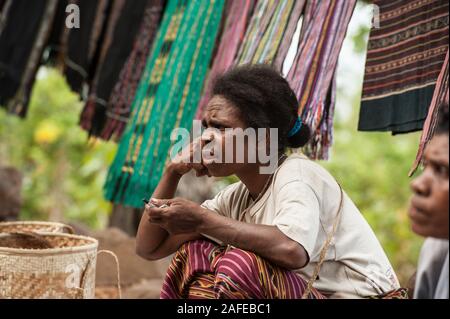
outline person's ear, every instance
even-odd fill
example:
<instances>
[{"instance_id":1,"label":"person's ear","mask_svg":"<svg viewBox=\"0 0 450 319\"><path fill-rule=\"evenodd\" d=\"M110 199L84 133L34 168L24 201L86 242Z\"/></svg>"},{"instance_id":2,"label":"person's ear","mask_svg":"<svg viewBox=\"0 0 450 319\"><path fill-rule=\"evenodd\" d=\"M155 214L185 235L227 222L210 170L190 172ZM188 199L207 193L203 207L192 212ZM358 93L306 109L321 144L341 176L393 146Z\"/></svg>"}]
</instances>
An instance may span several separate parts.
<instances>
[{"instance_id":1,"label":"person's ear","mask_svg":"<svg viewBox=\"0 0 450 319\"><path fill-rule=\"evenodd\" d=\"M271 139L270 129L267 129L266 127L265 131L266 135L265 133L266 137L265 135L266 139L265 141L266 143L266 152L267 154L267 150L270 149L270 137Z\"/></svg>"},{"instance_id":2,"label":"person's ear","mask_svg":"<svg viewBox=\"0 0 450 319\"><path fill-rule=\"evenodd\" d=\"M256 146L258 150L262 150L260 149L264 148L264 154L267 154L270 149L270 129L264 128L259 128L257 133L257 144ZM264 134L260 134L260 132L259 130L264 130Z\"/></svg>"}]
</instances>

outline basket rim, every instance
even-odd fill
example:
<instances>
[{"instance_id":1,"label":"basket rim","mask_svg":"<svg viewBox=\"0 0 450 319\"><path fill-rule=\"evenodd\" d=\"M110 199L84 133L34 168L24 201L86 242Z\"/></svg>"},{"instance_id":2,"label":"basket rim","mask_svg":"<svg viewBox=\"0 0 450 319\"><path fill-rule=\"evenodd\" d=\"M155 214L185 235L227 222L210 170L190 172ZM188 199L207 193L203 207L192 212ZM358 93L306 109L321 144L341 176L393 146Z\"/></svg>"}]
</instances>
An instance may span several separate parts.
<instances>
[{"instance_id":1,"label":"basket rim","mask_svg":"<svg viewBox=\"0 0 450 319\"><path fill-rule=\"evenodd\" d=\"M41 249L33 249L0 247L0 254L29 255L37 255L41 256L58 254L62 254L78 252L83 252L95 249L95 251L98 247L98 240L92 237L77 235L61 233L44 232L40 232L39 235L45 236L62 237L68 237L68 238L84 240L91 242L80 246L70 247L65 247ZM8 234L6 233L0 233L0 234Z\"/></svg>"},{"instance_id":2,"label":"basket rim","mask_svg":"<svg viewBox=\"0 0 450 319\"><path fill-rule=\"evenodd\" d=\"M67 224L61 222L45 221L8 221L6 222L0 222L0 229L2 225L3 226L7 226L22 225L26 224L37 225L41 225L43 226L48 225L52 225L67 226Z\"/></svg>"}]
</instances>

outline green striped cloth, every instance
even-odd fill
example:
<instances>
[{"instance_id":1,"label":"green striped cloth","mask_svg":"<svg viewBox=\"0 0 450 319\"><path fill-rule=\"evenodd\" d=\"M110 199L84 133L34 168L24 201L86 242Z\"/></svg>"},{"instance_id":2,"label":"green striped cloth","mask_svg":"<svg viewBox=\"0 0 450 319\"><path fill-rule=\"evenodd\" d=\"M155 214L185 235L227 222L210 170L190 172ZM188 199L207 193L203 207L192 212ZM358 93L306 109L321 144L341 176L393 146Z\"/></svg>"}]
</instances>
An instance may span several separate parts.
<instances>
[{"instance_id":1,"label":"green striped cloth","mask_svg":"<svg viewBox=\"0 0 450 319\"><path fill-rule=\"evenodd\" d=\"M159 182L171 147L170 135L173 129L178 127L191 128L192 122L201 94L222 16L225 0L169 0L165 10L164 17L141 80L132 107L132 115L120 142L118 151L108 174L104 188L106 200L137 208L143 205L141 199L149 197Z\"/></svg>"}]
</instances>

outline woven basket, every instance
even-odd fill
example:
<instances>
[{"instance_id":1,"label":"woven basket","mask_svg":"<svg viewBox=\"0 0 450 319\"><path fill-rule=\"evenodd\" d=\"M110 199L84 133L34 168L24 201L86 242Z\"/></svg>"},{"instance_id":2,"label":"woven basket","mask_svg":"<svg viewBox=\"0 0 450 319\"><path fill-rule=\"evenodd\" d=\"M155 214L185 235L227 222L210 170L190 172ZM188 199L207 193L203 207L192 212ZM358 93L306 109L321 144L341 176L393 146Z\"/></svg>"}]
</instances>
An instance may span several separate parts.
<instances>
[{"instance_id":1,"label":"woven basket","mask_svg":"<svg viewBox=\"0 0 450 319\"><path fill-rule=\"evenodd\" d=\"M95 288L95 275L98 240L88 237L68 234L38 233L55 248L43 249L24 249L0 247L0 298L56 298L85 299L94 298ZM0 234L1 237L8 234Z\"/></svg>"},{"instance_id":2,"label":"woven basket","mask_svg":"<svg viewBox=\"0 0 450 319\"><path fill-rule=\"evenodd\" d=\"M64 233L73 234L74 232L72 227L68 225L56 222L27 221L20 221L16 222L0 222L0 233L21 232L37 232Z\"/></svg>"}]
</instances>

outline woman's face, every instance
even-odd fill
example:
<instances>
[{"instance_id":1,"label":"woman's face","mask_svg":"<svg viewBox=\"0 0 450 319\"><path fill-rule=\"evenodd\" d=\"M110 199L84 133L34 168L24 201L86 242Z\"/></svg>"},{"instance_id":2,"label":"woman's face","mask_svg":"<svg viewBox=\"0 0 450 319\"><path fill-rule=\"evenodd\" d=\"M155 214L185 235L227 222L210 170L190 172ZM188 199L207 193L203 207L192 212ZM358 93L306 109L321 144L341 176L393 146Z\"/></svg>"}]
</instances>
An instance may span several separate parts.
<instances>
[{"instance_id":1,"label":"woman's face","mask_svg":"<svg viewBox=\"0 0 450 319\"><path fill-rule=\"evenodd\" d=\"M425 237L432 237L445 239L449 239L449 138L448 134L439 134L434 137L426 147L424 155L424 172L411 183L411 187L414 193L411 199L409 213L413 231L418 234Z\"/></svg>"},{"instance_id":2,"label":"woman's face","mask_svg":"<svg viewBox=\"0 0 450 319\"><path fill-rule=\"evenodd\" d=\"M248 168L248 146L249 144L247 140L243 143L237 139L232 137L233 132L246 130L246 123L241 118L239 110L230 102L221 96L217 95L212 98L207 105L202 124L205 130L202 136L205 141L202 155L203 163L212 176L221 177L233 175Z\"/></svg>"}]
</instances>

